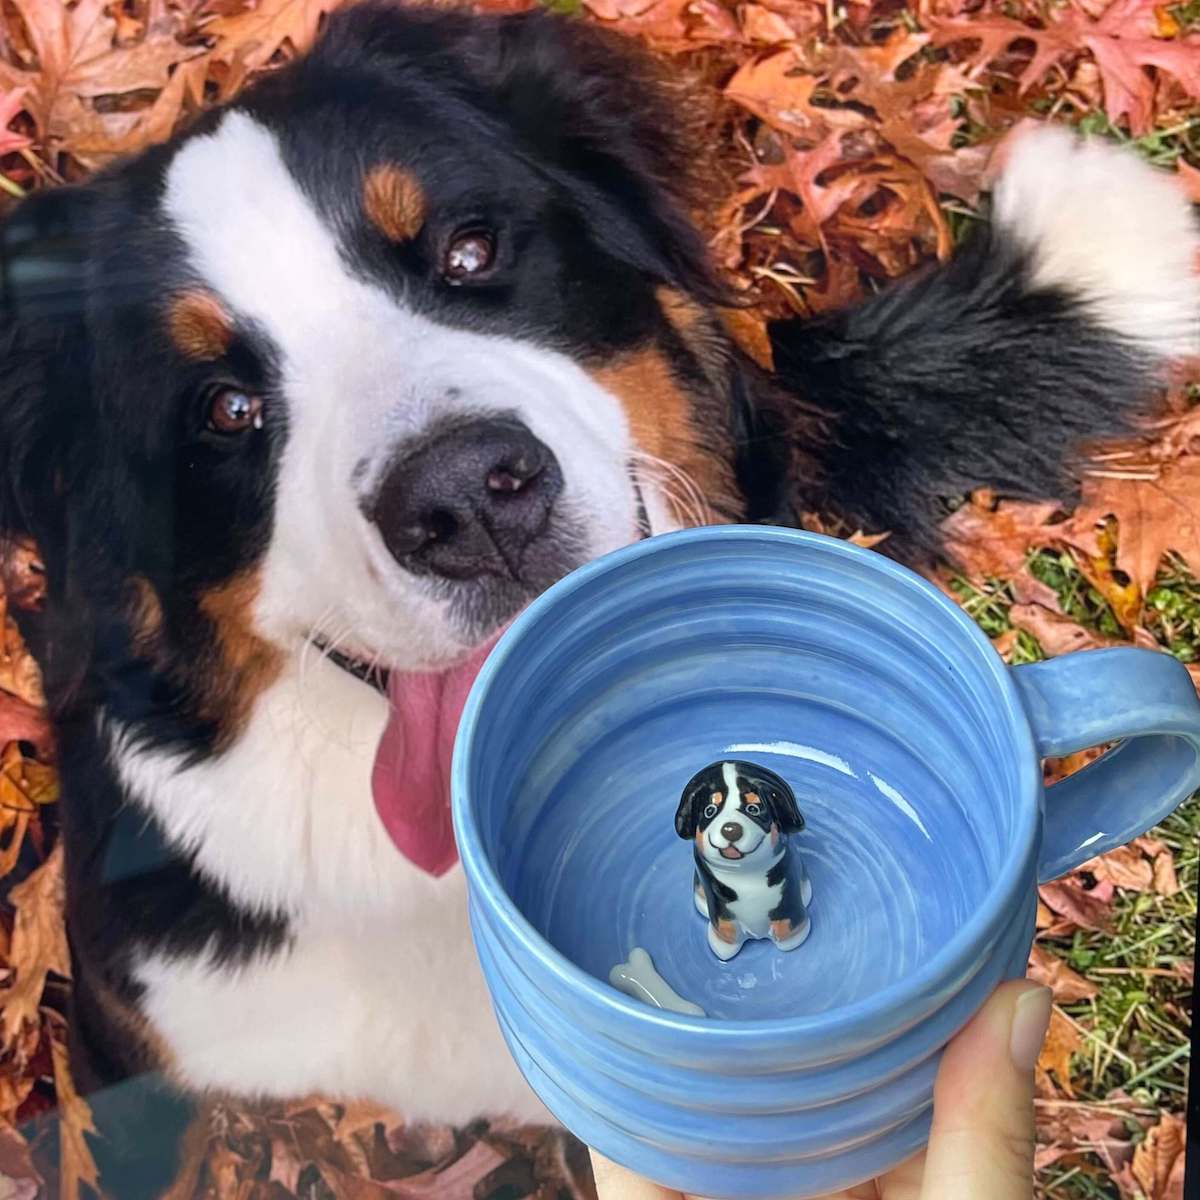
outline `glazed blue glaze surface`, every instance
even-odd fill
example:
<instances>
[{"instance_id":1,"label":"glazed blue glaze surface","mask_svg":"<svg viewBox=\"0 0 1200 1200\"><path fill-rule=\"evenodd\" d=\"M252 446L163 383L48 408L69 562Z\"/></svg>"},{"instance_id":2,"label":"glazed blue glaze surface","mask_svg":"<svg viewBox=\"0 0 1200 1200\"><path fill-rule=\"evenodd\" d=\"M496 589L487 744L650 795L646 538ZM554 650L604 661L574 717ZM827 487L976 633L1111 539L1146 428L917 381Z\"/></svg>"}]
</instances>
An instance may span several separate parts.
<instances>
[{"instance_id":1,"label":"glazed blue glaze surface","mask_svg":"<svg viewBox=\"0 0 1200 1200\"><path fill-rule=\"evenodd\" d=\"M1010 672L969 618L931 585L880 556L819 535L758 527L721 527L654 538L586 567L541 596L504 637L482 671L464 713L454 765L454 811L477 945L506 1039L534 1088L569 1128L611 1157L667 1185L716 1197L800 1196L845 1186L901 1160L924 1140L938 1052L1001 979L1023 974L1032 933L1035 884L1149 828L1200 783L1200 708L1185 669L1167 656L1136 650L1096 651ZM725 756L750 759L780 773L794 789L807 826L794 840L813 882L812 933L803 947L784 955L767 942L752 942L727 964L713 957L691 895L692 853L672 827L681 788L699 766ZM608 970L642 945L668 984L707 1011L707 1019L656 1012L608 986ZM1043 798L1039 757L1135 733L1141 736L1049 794L1042 855Z\"/></svg>"}]
</instances>

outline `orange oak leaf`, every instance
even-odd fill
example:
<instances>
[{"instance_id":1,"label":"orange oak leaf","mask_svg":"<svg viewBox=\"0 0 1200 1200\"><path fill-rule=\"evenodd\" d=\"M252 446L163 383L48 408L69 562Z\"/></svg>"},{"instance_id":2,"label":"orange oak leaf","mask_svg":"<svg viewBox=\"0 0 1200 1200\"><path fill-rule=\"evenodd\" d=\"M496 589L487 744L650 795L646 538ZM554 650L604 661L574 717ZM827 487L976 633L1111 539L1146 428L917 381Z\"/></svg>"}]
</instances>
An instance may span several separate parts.
<instances>
[{"instance_id":1,"label":"orange oak leaf","mask_svg":"<svg viewBox=\"0 0 1200 1200\"><path fill-rule=\"evenodd\" d=\"M223 85L223 93L227 95L238 89L250 73L265 66L281 51L302 52L310 46L325 15L339 6L341 0L259 0L238 13L218 16L203 26L204 34L217 40L212 52L214 58L232 65L235 69Z\"/></svg>"},{"instance_id":2,"label":"orange oak leaf","mask_svg":"<svg viewBox=\"0 0 1200 1200\"><path fill-rule=\"evenodd\" d=\"M693 49L703 45L743 41L743 35L731 10L713 0L585 0L585 7L597 18L608 26L625 34L636 36L655 49L671 52Z\"/></svg>"},{"instance_id":3,"label":"orange oak leaf","mask_svg":"<svg viewBox=\"0 0 1200 1200\"><path fill-rule=\"evenodd\" d=\"M1098 994L1099 989L1072 969L1066 962L1035 942L1031 952L1027 971L1028 977L1052 989L1056 1003L1071 1003L1086 999Z\"/></svg>"},{"instance_id":4,"label":"orange oak leaf","mask_svg":"<svg viewBox=\"0 0 1200 1200\"><path fill-rule=\"evenodd\" d=\"M941 524L948 551L968 575L977 581L989 578L1010 579L1021 571L1031 549L1052 542L1055 533L1048 522L1058 509L1058 504L1003 501L993 505L990 493L976 492Z\"/></svg>"},{"instance_id":5,"label":"orange oak leaf","mask_svg":"<svg viewBox=\"0 0 1200 1200\"><path fill-rule=\"evenodd\" d=\"M1068 877L1040 885L1038 890L1039 896L1050 910L1081 928L1104 932L1112 926L1111 904L1095 894L1096 889L1088 890L1075 878Z\"/></svg>"},{"instance_id":6,"label":"orange oak leaf","mask_svg":"<svg viewBox=\"0 0 1200 1200\"><path fill-rule=\"evenodd\" d=\"M1171 74L1190 97L1200 97L1200 36L1169 40L1152 35L1158 32L1154 5L1144 0L1114 0L1097 20L1072 5L1057 10L1042 28L1005 15L975 16L969 19L935 20L931 30L932 41L940 45L967 40L979 41L979 49L969 55L978 73L1017 40L1031 41L1036 49L1028 64L1018 72L1022 92L1042 80L1046 72L1070 55L1090 50L1103 83L1105 112L1115 124L1126 118L1134 135L1146 133L1153 125L1154 84L1143 68L1151 66Z\"/></svg>"},{"instance_id":7,"label":"orange oak leaf","mask_svg":"<svg viewBox=\"0 0 1200 1200\"><path fill-rule=\"evenodd\" d=\"M46 591L45 569L38 550L33 541L23 535L10 538L0 538L0 593L6 596L11 608L29 611L40 611L44 603Z\"/></svg>"},{"instance_id":8,"label":"orange oak leaf","mask_svg":"<svg viewBox=\"0 0 1200 1200\"><path fill-rule=\"evenodd\" d=\"M77 1092L71 1075L66 1044L58 1037L53 1037L50 1044L58 1106L60 1138L59 1164L60 1180L59 1197L63 1200L75 1200L89 1194L84 1192L81 1185L87 1185L92 1195L96 1195L99 1184L98 1170L85 1135L97 1133L89 1104Z\"/></svg>"},{"instance_id":9,"label":"orange oak leaf","mask_svg":"<svg viewBox=\"0 0 1200 1200\"><path fill-rule=\"evenodd\" d=\"M1039 604L1014 604L1009 611L1009 618L1013 625L1031 634L1049 656L1121 644L1079 624L1068 616L1051 610Z\"/></svg>"},{"instance_id":10,"label":"orange oak leaf","mask_svg":"<svg viewBox=\"0 0 1200 1200\"><path fill-rule=\"evenodd\" d=\"M4 1007L0 1017L0 1033L5 1047L10 1046L25 1022L36 1020L46 976L52 971L64 977L70 977L70 962L64 930L63 853L59 844L47 860L11 891L9 898L16 911L9 962L15 973L15 981L0 997Z\"/></svg>"},{"instance_id":11,"label":"orange oak leaf","mask_svg":"<svg viewBox=\"0 0 1200 1200\"><path fill-rule=\"evenodd\" d=\"M45 705L39 668L26 646L15 621L8 611L8 602L6 594L0 590L0 691L18 699L32 707L40 709Z\"/></svg>"},{"instance_id":12,"label":"orange oak leaf","mask_svg":"<svg viewBox=\"0 0 1200 1200\"><path fill-rule=\"evenodd\" d=\"M44 142L53 147L68 145L78 134L102 143L111 131L129 125L134 114L102 111L93 104L96 98L159 91L167 85L172 67L203 52L203 47L186 47L174 38L169 19L150 23L142 40L133 46L117 46L118 22L108 13L106 0L81 0L71 9L59 0L14 0L37 58L37 71L16 73L27 77L28 94L25 104Z\"/></svg>"},{"instance_id":13,"label":"orange oak leaf","mask_svg":"<svg viewBox=\"0 0 1200 1200\"><path fill-rule=\"evenodd\" d=\"M1169 850L1165 850L1154 857L1152 869L1153 873L1153 887L1155 892L1164 896L1174 896L1182 889L1177 877L1173 856Z\"/></svg>"},{"instance_id":14,"label":"orange oak leaf","mask_svg":"<svg viewBox=\"0 0 1200 1200\"><path fill-rule=\"evenodd\" d=\"M823 135L830 125L837 124L842 110L817 107L812 104L812 96L821 83L820 75L801 73L799 59L792 50L784 50L762 59L749 61L740 67L724 87L725 96L776 128L811 137ZM854 127L861 127L865 121L861 114L852 111L846 123Z\"/></svg>"},{"instance_id":15,"label":"orange oak leaf","mask_svg":"<svg viewBox=\"0 0 1200 1200\"><path fill-rule=\"evenodd\" d=\"M29 147L31 143L28 137L10 130L8 126L25 107L25 97L27 89L23 87L16 87L0 92L0 156Z\"/></svg>"},{"instance_id":16,"label":"orange oak leaf","mask_svg":"<svg viewBox=\"0 0 1200 1200\"><path fill-rule=\"evenodd\" d=\"M1136 848L1131 846L1122 846L1084 864L1080 869L1089 872L1098 880L1105 880L1124 890L1138 892L1144 892L1152 889L1154 881L1153 863Z\"/></svg>"},{"instance_id":17,"label":"orange oak leaf","mask_svg":"<svg viewBox=\"0 0 1200 1200\"><path fill-rule=\"evenodd\" d=\"M1048 1031L1037 1064L1039 1070L1048 1075L1053 1073L1064 1093L1070 1098L1074 1095L1071 1080L1071 1056L1081 1049L1082 1041L1074 1024L1056 1004L1052 1009Z\"/></svg>"},{"instance_id":18,"label":"orange oak leaf","mask_svg":"<svg viewBox=\"0 0 1200 1200\"><path fill-rule=\"evenodd\" d=\"M1186 1126L1180 1118L1165 1111L1156 1125L1148 1131L1144 1140L1135 1148L1131 1164L1126 1168L1125 1178L1116 1180L1126 1195L1140 1194L1147 1200L1183 1200L1187 1133ZM1130 1182L1136 1183L1136 1189L1127 1187Z\"/></svg>"},{"instance_id":19,"label":"orange oak leaf","mask_svg":"<svg viewBox=\"0 0 1200 1200\"><path fill-rule=\"evenodd\" d=\"M1145 595L1154 582L1162 557L1172 549L1195 567L1200 568L1200 456L1190 455L1163 463L1154 478L1087 477L1081 504L1063 532L1076 544L1093 556L1100 550L1096 531L1111 514L1118 522L1116 564Z\"/></svg>"}]
</instances>

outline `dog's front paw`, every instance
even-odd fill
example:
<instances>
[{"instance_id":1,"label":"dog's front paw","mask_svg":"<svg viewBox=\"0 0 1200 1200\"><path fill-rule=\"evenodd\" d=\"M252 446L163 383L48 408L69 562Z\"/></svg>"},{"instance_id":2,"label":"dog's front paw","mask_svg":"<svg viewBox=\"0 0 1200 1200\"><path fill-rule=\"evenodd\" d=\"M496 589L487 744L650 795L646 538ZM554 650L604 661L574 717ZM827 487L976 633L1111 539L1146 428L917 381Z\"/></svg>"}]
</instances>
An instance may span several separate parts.
<instances>
[{"instance_id":1,"label":"dog's front paw","mask_svg":"<svg viewBox=\"0 0 1200 1200\"><path fill-rule=\"evenodd\" d=\"M784 951L789 951L798 947L807 939L811 930L811 919L806 915L796 924L787 919L771 921L771 937L777 948Z\"/></svg>"},{"instance_id":2,"label":"dog's front paw","mask_svg":"<svg viewBox=\"0 0 1200 1200\"><path fill-rule=\"evenodd\" d=\"M720 920L708 926L708 942L711 950L722 961L729 961L739 952L746 939L736 922L729 920Z\"/></svg>"}]
</instances>

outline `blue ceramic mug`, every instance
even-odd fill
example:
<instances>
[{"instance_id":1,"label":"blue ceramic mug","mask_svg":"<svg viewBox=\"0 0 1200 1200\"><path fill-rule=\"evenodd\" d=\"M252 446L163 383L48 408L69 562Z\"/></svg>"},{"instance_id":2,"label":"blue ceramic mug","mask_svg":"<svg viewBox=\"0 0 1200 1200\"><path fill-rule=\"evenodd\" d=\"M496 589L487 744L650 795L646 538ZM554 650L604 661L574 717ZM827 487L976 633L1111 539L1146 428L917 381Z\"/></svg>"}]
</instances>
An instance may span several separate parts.
<instances>
[{"instance_id":1,"label":"blue ceramic mug","mask_svg":"<svg viewBox=\"0 0 1200 1200\"><path fill-rule=\"evenodd\" d=\"M892 1167L925 1143L939 1052L1002 979L1023 975L1034 930L1036 885L1144 832L1200 786L1200 705L1186 670L1170 656L1136 649L1097 650L1010 670L966 615L925 580L877 554L815 534L758 527L715 527L649 539L576 571L536 601L503 638L480 674L462 720L453 768L454 813L476 944L505 1038L531 1085L566 1127L610 1158L666 1186L712 1197L799 1197L848 1186ZM812 881L811 936L790 954L754 941L726 964L712 956L692 898L692 848L677 838L672 820L682 787L698 768L725 755L765 764L793 786L807 825L795 839ZM667 982L708 1016L680 1016L653 1009L609 986L609 970L643 946ZM1077 775L1043 790L1040 758L1126 738Z\"/></svg>"}]
</instances>

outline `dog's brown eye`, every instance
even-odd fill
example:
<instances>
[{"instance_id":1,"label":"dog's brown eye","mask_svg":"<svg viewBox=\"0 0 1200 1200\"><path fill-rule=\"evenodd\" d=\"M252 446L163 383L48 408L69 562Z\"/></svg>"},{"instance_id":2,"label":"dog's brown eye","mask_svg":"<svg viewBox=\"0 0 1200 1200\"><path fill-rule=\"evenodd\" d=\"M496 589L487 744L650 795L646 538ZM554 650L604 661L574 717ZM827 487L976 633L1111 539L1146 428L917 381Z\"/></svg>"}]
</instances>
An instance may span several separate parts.
<instances>
[{"instance_id":1,"label":"dog's brown eye","mask_svg":"<svg viewBox=\"0 0 1200 1200\"><path fill-rule=\"evenodd\" d=\"M759 815L762 811L760 805L756 803L752 803L745 806L745 812L752 817Z\"/></svg>"},{"instance_id":2,"label":"dog's brown eye","mask_svg":"<svg viewBox=\"0 0 1200 1200\"><path fill-rule=\"evenodd\" d=\"M487 230L472 229L459 232L448 243L443 257L442 273L449 283L456 284L484 275L492 267L495 257L495 240Z\"/></svg>"},{"instance_id":3,"label":"dog's brown eye","mask_svg":"<svg viewBox=\"0 0 1200 1200\"><path fill-rule=\"evenodd\" d=\"M221 388L212 395L209 407L208 424L214 431L224 434L237 434L263 428L263 403L261 397L249 394L234 388Z\"/></svg>"}]
</instances>

